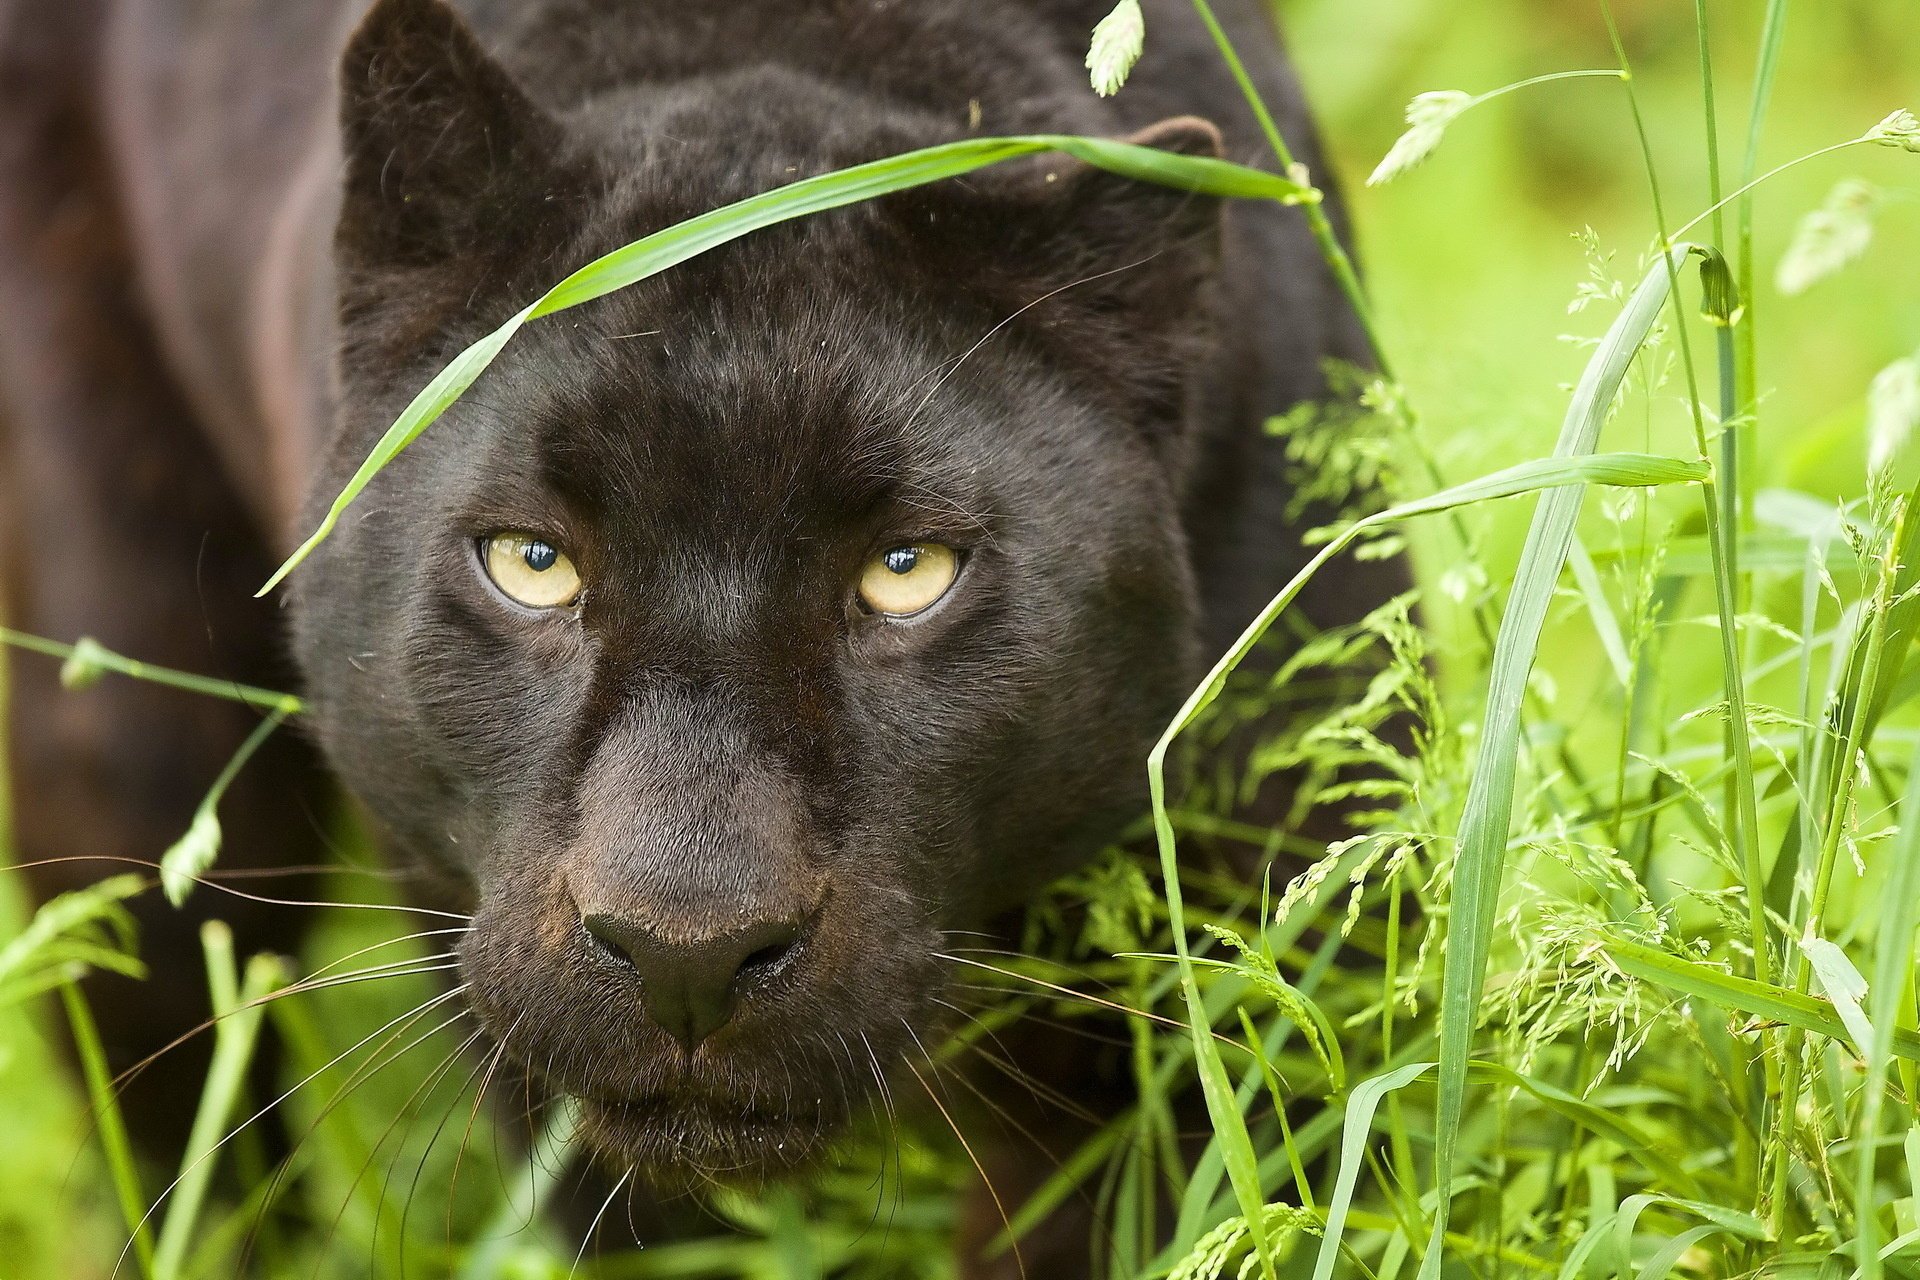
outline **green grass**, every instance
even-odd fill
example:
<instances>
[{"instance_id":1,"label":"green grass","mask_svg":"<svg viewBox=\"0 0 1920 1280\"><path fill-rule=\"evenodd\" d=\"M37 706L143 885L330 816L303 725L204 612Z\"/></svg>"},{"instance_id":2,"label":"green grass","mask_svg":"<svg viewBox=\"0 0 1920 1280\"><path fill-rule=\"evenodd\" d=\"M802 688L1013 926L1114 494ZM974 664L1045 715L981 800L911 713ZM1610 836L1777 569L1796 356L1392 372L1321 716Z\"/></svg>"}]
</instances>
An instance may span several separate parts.
<instances>
[{"instance_id":1,"label":"green grass","mask_svg":"<svg viewBox=\"0 0 1920 1280\"><path fill-rule=\"evenodd\" d=\"M1912 979L1920 901L1920 732L1910 651L1920 623L1920 461L1898 445L1915 426L1895 362L1920 357L1920 155L1858 139L1896 108L1920 105L1920 49L1907 0L1751 5L1294 0L1281 6L1359 224L1367 316L1391 378L1352 374L1369 411L1290 417L1285 445L1351 513L1321 557L1411 549L1422 587L1351 632L1321 637L1269 683L1228 675L1286 607L1280 598L1190 699L1150 762L1157 857L1117 852L1057 888L1034 912L1033 957L973 971L1004 990L922 1073L989 1051L991 1028L1017 1016L1108 1017L1087 995L1159 1017L1129 1019L1142 1101L1088 1141L1029 1204L1006 1204L1009 1242L1068 1195L1091 1196L1112 1228L1099 1260L1118 1277L1920 1275L1920 1016ZM526 1217L556 1160L495 1135L474 1097L491 1074L466 1020L434 1004L435 939L395 942L398 916L339 910L289 970L344 979L241 1012L220 1035L185 1170L136 1169L112 1123L88 1123L88 1085L61 1076L49 1046L89 1021L64 980L78 965L133 965L110 891L0 927L0 1170L0 1277L229 1275L244 1251L258 1275L568 1276L579 1244ZM967 1154L926 1107L897 1149L876 1129L810 1186L712 1204L730 1230L709 1240L577 1260L577 1275L940 1277ZM1235 832L1208 751L1223 727L1336 671L1364 694L1299 717L1255 755L1255 771L1302 770L1315 794L1357 810L1353 831L1287 884L1222 884L1180 853L1204 833ZM1772 282L1800 219L1850 176L1875 184L1877 225L1862 260L1789 297ZM237 1073L264 1018L289 1046L284 1111L303 1140L284 1176L270 1176L257 1140L217 1138L262 1106ZM213 937L208 972L230 1008L288 973L223 953ZM1400 104L1439 89L1401 155L1431 153L1378 187L1362 185L1402 132ZM638 245L593 286L618 287L699 238ZM1188 1106L1204 1105L1214 1137L1197 1155L1174 1141ZM455 374L394 430L400 446L458 391ZM126 664L91 651L72 673L120 679ZM1829 148L1745 194L1747 179ZM925 156L873 172L902 182ZM993 1120L953 1104L961 1130Z\"/></svg>"}]
</instances>

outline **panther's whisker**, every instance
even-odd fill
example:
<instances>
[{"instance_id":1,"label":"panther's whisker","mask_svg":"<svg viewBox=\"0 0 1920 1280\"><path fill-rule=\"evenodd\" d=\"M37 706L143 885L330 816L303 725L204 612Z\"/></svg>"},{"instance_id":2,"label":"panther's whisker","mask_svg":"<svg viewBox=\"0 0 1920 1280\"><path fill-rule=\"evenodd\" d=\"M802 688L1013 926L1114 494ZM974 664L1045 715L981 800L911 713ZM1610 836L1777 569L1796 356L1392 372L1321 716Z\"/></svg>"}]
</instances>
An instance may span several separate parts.
<instances>
[{"instance_id":1,"label":"panther's whisker","mask_svg":"<svg viewBox=\"0 0 1920 1280\"><path fill-rule=\"evenodd\" d=\"M936 931L943 937L978 937L996 941L1000 940L1000 935L988 931L956 929L941 929Z\"/></svg>"},{"instance_id":2,"label":"panther's whisker","mask_svg":"<svg viewBox=\"0 0 1920 1280\"><path fill-rule=\"evenodd\" d=\"M230 1130L178 1174L159 1194L134 1226L127 1242L117 1259L113 1274L117 1275L133 1245L134 1238L187 1175L213 1156L235 1136L289 1098L318 1075L386 1028L382 1027L330 1061ZM465 989L461 987L433 999L433 1004L448 999Z\"/></svg>"},{"instance_id":3,"label":"panther's whisker","mask_svg":"<svg viewBox=\"0 0 1920 1280\"><path fill-rule=\"evenodd\" d=\"M867 1092L863 1099L867 1117L880 1144L880 1156L868 1184L875 1192L874 1204L855 1241L862 1241L881 1223L881 1216L887 1205L888 1171L891 1160L889 1152L897 1143L897 1136L889 1127L876 1092ZM882 1251L890 1232L891 1220L882 1231L881 1240Z\"/></svg>"},{"instance_id":4,"label":"panther's whisker","mask_svg":"<svg viewBox=\"0 0 1920 1280\"><path fill-rule=\"evenodd\" d=\"M326 1110L309 1131L309 1138L321 1121L362 1085L423 1044L427 1043L469 1014L469 1010L463 1008L450 1017L430 1028L384 1059L373 1058L362 1064L329 1102ZM321 1241L319 1254L324 1257L361 1181L400 1118L398 1113L371 1146L365 1159L348 1184L340 1206ZM373 1247L377 1245L379 1219L376 1214ZM420 1092L417 1087L409 1102ZM316 1263L315 1278L319 1274Z\"/></svg>"},{"instance_id":5,"label":"panther's whisker","mask_svg":"<svg viewBox=\"0 0 1920 1280\"><path fill-rule=\"evenodd\" d=\"M1050 1085L1018 1067L994 1033L988 1031L1002 1052L992 1053L977 1041L968 1042L963 1046L1025 1089L1036 1104L1051 1105L1078 1119L1093 1124L1103 1123L1103 1119ZM936 998L935 1002L976 1023L981 1023L979 1017L945 1000Z\"/></svg>"},{"instance_id":6,"label":"panther's whisker","mask_svg":"<svg viewBox=\"0 0 1920 1280\"><path fill-rule=\"evenodd\" d=\"M453 1242L453 1214L458 1182L465 1152L471 1139L473 1129L485 1097L497 1070L504 1059L511 1036L525 1016L524 1012L518 1015L501 1038L487 1061L486 1073L477 1090L451 1173L446 1200L446 1237L450 1247Z\"/></svg>"},{"instance_id":7,"label":"panther's whisker","mask_svg":"<svg viewBox=\"0 0 1920 1280\"><path fill-rule=\"evenodd\" d=\"M951 1066L947 1072L992 1112L998 1119L1031 1144L1057 1169L1064 1167L1065 1162L1060 1154L971 1079L965 1070ZM1096 1128L1105 1124L1107 1120L1072 1102L1056 1090L1048 1089L1049 1099L1073 1116ZM1029 1086L1029 1092L1040 1102L1039 1094L1033 1092L1031 1076L1009 1063L1000 1063L975 1043L973 1048L994 1065L999 1066L1018 1082ZM1105 1226L1098 1203L1082 1184L1076 1187L1074 1195L1088 1206L1097 1222ZM940 1068L930 1061L936 1072Z\"/></svg>"},{"instance_id":8,"label":"panther's whisker","mask_svg":"<svg viewBox=\"0 0 1920 1280\"><path fill-rule=\"evenodd\" d=\"M950 1065L943 1073L957 1082L984 1105L1004 1125L1028 1141L1058 1168L1063 1162L1058 1153L1000 1103L995 1100L970 1079L965 1070ZM929 1064L938 1079L943 1074L940 1065L929 1059Z\"/></svg>"},{"instance_id":9,"label":"panther's whisker","mask_svg":"<svg viewBox=\"0 0 1920 1280\"><path fill-rule=\"evenodd\" d=\"M981 1179L1005 1226L1011 1231L1010 1216L982 1161L978 1157L954 1118L933 1088L907 1058L902 1057L901 1061L913 1075L955 1135L967 1157ZM1013 1238L1010 1242L1017 1269L1023 1280L1027 1280L1027 1273L1018 1240Z\"/></svg>"},{"instance_id":10,"label":"panther's whisker","mask_svg":"<svg viewBox=\"0 0 1920 1280\"><path fill-rule=\"evenodd\" d=\"M484 1035L484 1029L477 1028L447 1051L409 1095L374 1145L375 1155L398 1128L399 1136L382 1178L378 1202L388 1204L394 1175L415 1126L431 1098L467 1049ZM395 1244L404 1280L406 1222L411 1206L410 1192L408 1201L403 1202L400 1221L395 1228ZM369 1245L369 1270L377 1270L379 1223L377 1218Z\"/></svg>"},{"instance_id":11,"label":"panther's whisker","mask_svg":"<svg viewBox=\"0 0 1920 1280\"><path fill-rule=\"evenodd\" d=\"M1057 994L1088 1003L1133 1017L1145 1019L1167 1027L1186 1029L1187 1023L1148 1011L1142 1010L1046 981L1032 976L949 953L935 953L936 958L973 966L1017 981L1028 982ZM1245 1049L1239 1042L1216 1032L1209 1031L1213 1038L1222 1043Z\"/></svg>"},{"instance_id":12,"label":"panther's whisker","mask_svg":"<svg viewBox=\"0 0 1920 1280\"><path fill-rule=\"evenodd\" d=\"M458 967L458 952L445 951L425 955L384 962L324 977L316 976L299 980L259 1000L256 1004L268 1003L271 999L284 998L380 978L413 976L447 971Z\"/></svg>"},{"instance_id":13,"label":"panther's whisker","mask_svg":"<svg viewBox=\"0 0 1920 1280\"><path fill-rule=\"evenodd\" d=\"M280 866L215 868L191 878L197 883L217 888L220 881L330 875L346 873L393 882L403 879L405 873L388 868L346 865L338 863L309 863ZM10 869L20 871L71 863L108 861L138 866L157 872L162 868L159 860L131 855L70 854L8 864Z\"/></svg>"},{"instance_id":14,"label":"panther's whisker","mask_svg":"<svg viewBox=\"0 0 1920 1280\"><path fill-rule=\"evenodd\" d=\"M1016 1021L1028 1022L1104 1046L1125 1049L1132 1043L1126 1037L1102 1031L1083 1020L1047 1012L1047 1008L1064 1003L1049 993L1032 991L1015 998L1007 987L965 982L950 982L946 988L950 994L978 993L991 999L983 1004L990 1010L997 1008L1009 1010Z\"/></svg>"},{"instance_id":15,"label":"panther's whisker","mask_svg":"<svg viewBox=\"0 0 1920 1280\"><path fill-rule=\"evenodd\" d=\"M467 922L474 920L473 915L423 907L321 900L287 899L249 893L203 876L193 876L193 882L212 890L261 904L309 908L335 908L433 916ZM122 855L74 855L13 865L13 870L25 870L40 866L69 861L101 861L138 866L150 870L157 870L158 864L151 860Z\"/></svg>"},{"instance_id":16,"label":"panther's whisker","mask_svg":"<svg viewBox=\"0 0 1920 1280\"><path fill-rule=\"evenodd\" d=\"M530 1113L527 1119L527 1157L525 1163L529 1180L526 1216L506 1235L515 1236L528 1229L539 1211L537 1171L544 1167L540 1162L545 1155L539 1150L542 1133L533 1125ZM504 1099L490 1116L495 1172L503 1203L512 1204L515 1188L509 1181L509 1161L501 1149L501 1133L506 1121L503 1113L508 1103Z\"/></svg>"},{"instance_id":17,"label":"panther's whisker","mask_svg":"<svg viewBox=\"0 0 1920 1280\"><path fill-rule=\"evenodd\" d=\"M625 1215L629 1239L639 1241L641 1233L634 1218L634 1199L638 1186L637 1180L628 1186L625 1199Z\"/></svg>"},{"instance_id":18,"label":"panther's whisker","mask_svg":"<svg viewBox=\"0 0 1920 1280\"><path fill-rule=\"evenodd\" d=\"M459 926L417 931L382 940L357 949L333 960L310 973L304 981L309 981L325 974L336 967L366 954L403 943L433 937L462 936L471 932L471 926ZM449 958L457 953L446 951L433 958Z\"/></svg>"},{"instance_id":19,"label":"panther's whisker","mask_svg":"<svg viewBox=\"0 0 1920 1280\"><path fill-rule=\"evenodd\" d=\"M214 1028L225 1019L252 1008L262 1007L282 998L360 982L441 972L459 968L457 964L435 963L439 956L394 963L422 966L413 969L376 966L370 971L338 975L318 983L297 982L247 1001L205 1020L139 1061L124 1069L109 1082L116 1098L161 1057L179 1048L194 1038Z\"/></svg>"},{"instance_id":20,"label":"panther's whisker","mask_svg":"<svg viewBox=\"0 0 1920 1280\"><path fill-rule=\"evenodd\" d=\"M316 984L305 981L288 985L237 1005L233 1008L204 1020L137 1062L126 1067L107 1082L110 1097L120 1099L140 1076L162 1057L217 1026L223 1020L246 1010L267 1005L279 999L332 985L346 985L352 981L406 975L402 972L370 973L364 977L357 975L337 975L334 980ZM97 1110L89 1105L86 1112L86 1137L90 1137L98 1119ZM433 972L437 969L423 968L417 972ZM419 964L424 960L411 960L404 963ZM77 1162L80 1150L76 1148L75 1157Z\"/></svg>"},{"instance_id":21,"label":"panther's whisker","mask_svg":"<svg viewBox=\"0 0 1920 1280\"><path fill-rule=\"evenodd\" d=\"M285 1156L277 1163L269 1182L268 1203L277 1198L279 1184L289 1175L302 1151L319 1129L358 1087L463 1016L463 1010L430 1029L389 1056L382 1058L390 1046L405 1035L437 1005L459 994L457 989L419 1005L378 1028L318 1069L306 1080L295 1086L296 1091L358 1050L374 1037L392 1028L387 1038L373 1048L365 1062L361 1063L321 1106ZM256 1222L250 1230L242 1256L243 1262L250 1255L260 1222ZM246 1273L243 1264L238 1273Z\"/></svg>"},{"instance_id":22,"label":"panther's whisker","mask_svg":"<svg viewBox=\"0 0 1920 1280\"><path fill-rule=\"evenodd\" d=\"M881 1206L886 1203L886 1162L891 1158L895 1172L895 1194L882 1235L883 1242L889 1238L905 1189L904 1161L901 1149L898 1117L888 1082L868 1035L863 1031L861 1036L878 1090L878 1096L883 1100L890 1140L881 1161L879 1197L876 1201L876 1219Z\"/></svg>"},{"instance_id":23,"label":"panther's whisker","mask_svg":"<svg viewBox=\"0 0 1920 1280\"><path fill-rule=\"evenodd\" d=\"M942 997L931 997L931 1002L958 1015L965 1022L979 1028L981 1035L993 1040L1004 1054L1006 1049L993 1025L977 1013ZM962 1050L971 1046L976 1042L968 1041L959 1045ZM1015 1009L1015 1017L1024 1016L1024 1010ZM1001 1003L1010 1006L1016 1001L1008 1000ZM943 1052L949 1046L943 1045Z\"/></svg>"},{"instance_id":24,"label":"panther's whisker","mask_svg":"<svg viewBox=\"0 0 1920 1280\"><path fill-rule=\"evenodd\" d=\"M1035 1146L1058 1164L1058 1158L1048 1147L1016 1120L1001 1106L989 1098L958 1069L947 1072L984 1103L997 1117L1033 1142ZM910 1023L904 1019L900 1020L933 1073L936 1081L943 1079L940 1063L936 1060Z\"/></svg>"},{"instance_id":25,"label":"panther's whisker","mask_svg":"<svg viewBox=\"0 0 1920 1280\"><path fill-rule=\"evenodd\" d=\"M313 908L331 908L428 916L470 923L475 919L471 914L424 907L369 903L274 898L252 894L223 885L212 884L208 887L261 904Z\"/></svg>"},{"instance_id":26,"label":"panther's whisker","mask_svg":"<svg viewBox=\"0 0 1920 1280\"><path fill-rule=\"evenodd\" d=\"M473 1032L443 1058L440 1065L408 1098L369 1148L366 1156L348 1184L341 1202L322 1239L319 1252L324 1257L362 1180L397 1125L410 1111L421 1090L432 1085L449 1062L480 1034ZM357 1069L352 1077L338 1090L306 1136L311 1137L320 1123L362 1086L422 1045L429 1043L468 1014L470 1010L462 1009L431 1027L383 1059L376 1055ZM379 1227L384 1215L376 1209L369 1247L369 1260L376 1258ZM378 1204L382 1210L387 1204L384 1186Z\"/></svg>"},{"instance_id":27,"label":"panther's whisker","mask_svg":"<svg viewBox=\"0 0 1920 1280\"><path fill-rule=\"evenodd\" d=\"M589 1224L568 1274L569 1280L576 1274L587 1249L597 1234L600 1222L615 1197L632 1176L635 1170L634 1166L629 1166L616 1183Z\"/></svg>"},{"instance_id":28,"label":"panther's whisker","mask_svg":"<svg viewBox=\"0 0 1920 1280\"><path fill-rule=\"evenodd\" d=\"M899 1127L898 1112L888 1080L869 1037L863 1030L859 1035L866 1049L871 1068L888 1117L889 1128L894 1138L892 1153L896 1166L896 1172L903 1181L904 1174L899 1147Z\"/></svg>"},{"instance_id":29,"label":"panther's whisker","mask_svg":"<svg viewBox=\"0 0 1920 1280\"><path fill-rule=\"evenodd\" d=\"M1119 274L1141 265L1149 259L1142 259L1065 283L1050 290L1022 305L997 323L959 355L944 371L939 372L937 379L906 417L904 430L912 427L923 409L968 360L1004 329L1030 310L1071 289Z\"/></svg>"},{"instance_id":30,"label":"panther's whisker","mask_svg":"<svg viewBox=\"0 0 1920 1280\"><path fill-rule=\"evenodd\" d=\"M398 1229L404 1275L405 1240L412 1207L428 1160L466 1092L474 1086L482 1071L495 1057L491 1054L483 1054L475 1062L449 1101L443 1115L424 1145L404 1202ZM477 1028L459 1048L460 1053L465 1051L486 1035L483 1026ZM448 1243L451 1244L452 1215L452 1184L448 1190L447 1219ZM456 1154L454 1176L457 1182L459 1156L464 1153L464 1135L461 1150ZM484 1093L483 1088L475 1092L475 1112ZM396 1163L404 1147L404 1137L401 1146L396 1152ZM471 1133L471 1119L466 1132Z\"/></svg>"}]
</instances>

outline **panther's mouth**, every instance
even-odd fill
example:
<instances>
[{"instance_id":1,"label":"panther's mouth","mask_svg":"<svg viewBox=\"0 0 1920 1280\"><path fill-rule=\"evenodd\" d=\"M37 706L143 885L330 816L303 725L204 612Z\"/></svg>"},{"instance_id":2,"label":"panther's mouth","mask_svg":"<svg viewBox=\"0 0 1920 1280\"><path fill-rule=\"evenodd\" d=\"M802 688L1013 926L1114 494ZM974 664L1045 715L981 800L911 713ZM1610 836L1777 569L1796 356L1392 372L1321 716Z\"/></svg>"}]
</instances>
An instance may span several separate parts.
<instances>
[{"instance_id":1,"label":"panther's mouth","mask_svg":"<svg viewBox=\"0 0 1920 1280\"><path fill-rule=\"evenodd\" d=\"M635 1098L582 1097L579 1136L612 1165L637 1169L655 1186L706 1183L751 1186L773 1181L815 1162L827 1147L838 1125L821 1110L738 1107L702 1098L657 1094Z\"/></svg>"}]
</instances>

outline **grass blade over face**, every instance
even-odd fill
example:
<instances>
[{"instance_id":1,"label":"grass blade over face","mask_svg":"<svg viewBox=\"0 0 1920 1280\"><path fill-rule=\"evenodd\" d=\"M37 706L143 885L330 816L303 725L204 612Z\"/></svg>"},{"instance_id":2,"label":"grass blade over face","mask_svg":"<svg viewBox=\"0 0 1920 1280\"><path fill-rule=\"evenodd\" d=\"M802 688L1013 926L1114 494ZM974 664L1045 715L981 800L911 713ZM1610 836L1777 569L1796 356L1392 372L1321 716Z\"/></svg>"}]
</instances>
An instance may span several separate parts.
<instances>
[{"instance_id":1,"label":"grass blade over face","mask_svg":"<svg viewBox=\"0 0 1920 1280\"><path fill-rule=\"evenodd\" d=\"M526 322L594 300L767 226L940 181L1020 157L1055 151L1117 175L1215 197L1269 199L1290 204L1317 202L1317 190L1265 171L1213 158L1184 155L1114 140L1054 135L1027 135L972 139L934 146L788 184L663 229L611 252L578 269L496 329L461 352L413 398L339 494L318 527L258 591L261 596L271 591L333 530L342 514L371 480L465 392Z\"/></svg>"}]
</instances>

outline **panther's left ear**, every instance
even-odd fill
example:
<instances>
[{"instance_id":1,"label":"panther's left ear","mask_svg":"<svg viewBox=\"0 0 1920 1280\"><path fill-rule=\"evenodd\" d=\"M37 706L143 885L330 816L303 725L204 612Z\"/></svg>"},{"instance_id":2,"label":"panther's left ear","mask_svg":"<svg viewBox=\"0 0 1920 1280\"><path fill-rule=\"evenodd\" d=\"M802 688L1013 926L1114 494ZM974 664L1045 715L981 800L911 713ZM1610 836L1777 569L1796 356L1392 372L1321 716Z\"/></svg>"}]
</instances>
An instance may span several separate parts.
<instances>
[{"instance_id":1,"label":"panther's left ear","mask_svg":"<svg viewBox=\"0 0 1920 1280\"><path fill-rule=\"evenodd\" d=\"M566 182L559 160L563 131L524 91L508 70L486 52L463 20L445 0L377 0L347 43L340 65L340 122L345 159L343 203L335 242L348 268L428 268L517 237Z\"/></svg>"}]
</instances>

